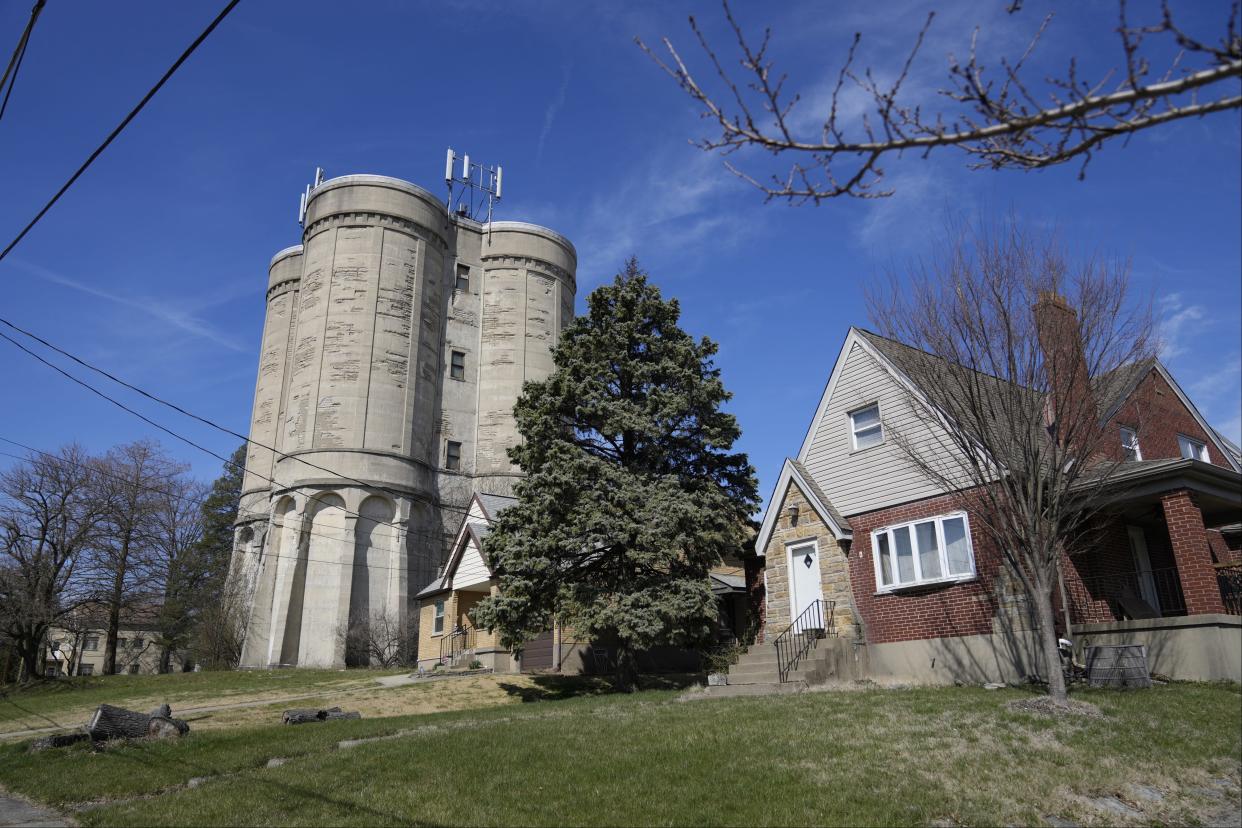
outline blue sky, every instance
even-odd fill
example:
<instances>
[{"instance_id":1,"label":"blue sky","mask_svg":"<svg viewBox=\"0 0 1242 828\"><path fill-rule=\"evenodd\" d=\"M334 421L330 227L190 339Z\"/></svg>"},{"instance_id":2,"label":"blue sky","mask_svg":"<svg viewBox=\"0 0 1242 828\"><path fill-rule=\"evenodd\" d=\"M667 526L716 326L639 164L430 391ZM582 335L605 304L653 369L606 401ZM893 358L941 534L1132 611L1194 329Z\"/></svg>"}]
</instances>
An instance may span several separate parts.
<instances>
[{"instance_id":1,"label":"blue sky","mask_svg":"<svg viewBox=\"0 0 1242 828\"><path fill-rule=\"evenodd\" d=\"M1130 258L1137 293L1155 297L1166 337L1165 361L1216 427L1239 440L1242 320L1242 132L1237 111L1177 125L1105 149L1078 182L1076 166L1033 173L970 171L956 152L888 164L897 195L882 201L837 200L818 207L770 204L686 142L704 129L689 101L631 42L669 36L690 56L689 11L724 45L721 14L716 3L490 2L353 4L246 0L0 268L4 314L112 370L243 433L249 424L268 259L297 240L296 199L318 165L330 175L376 173L403 177L438 192L447 145L506 168L502 218L539 222L570 236L580 252L578 305L634 252L664 291L682 301L684 327L721 343L719 362L766 496L786 455L796 454L848 325L867 323L863 289L868 282L931 251L947 210L972 215L1009 211L1035 226L1057 228L1073 251ZM0 233L8 241L219 9L221 2L51 2L38 25L0 132ZM773 26L773 52L815 113L854 30L864 32L863 62L892 73L927 12L923 3L737 3L739 17L750 27ZM1058 12L1033 67L1039 74L1060 70L1071 53L1096 70L1117 58L1112 1L1056 5L1029 1L1017 17L982 4L944 1L915 74L912 94L934 105L949 50L962 54L976 22L985 50L1015 55L1048 8ZM48 449L75 439L94 450L152 434L152 428L86 394L0 341L1 436ZM140 409L226 455L233 439L141 403ZM1207 34L1221 30L1227 3L1184 3L1187 24ZM25 22L30 2L0 4L0 44L7 54ZM165 438L163 442L205 479L217 476L219 461Z\"/></svg>"}]
</instances>

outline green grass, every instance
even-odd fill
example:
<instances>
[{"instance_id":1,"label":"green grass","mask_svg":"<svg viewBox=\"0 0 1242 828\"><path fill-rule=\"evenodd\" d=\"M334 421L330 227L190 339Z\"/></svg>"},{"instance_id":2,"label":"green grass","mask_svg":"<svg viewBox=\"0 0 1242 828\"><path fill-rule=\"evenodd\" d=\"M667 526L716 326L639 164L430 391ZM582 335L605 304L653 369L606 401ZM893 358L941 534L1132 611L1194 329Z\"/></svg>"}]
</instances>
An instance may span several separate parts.
<instances>
[{"instance_id":1,"label":"green grass","mask_svg":"<svg viewBox=\"0 0 1242 828\"><path fill-rule=\"evenodd\" d=\"M1105 711L1104 719L1049 719L1008 710L1004 704L1027 693L961 688L827 692L791 696L677 702L676 691L652 691L626 696L597 695L480 710L287 728L274 727L192 734L182 741L118 746L96 754L85 748L30 755L17 746L0 746L0 785L66 809L83 802L105 803L74 815L84 825L708 824L737 825L890 824L1033 824L1049 813L1091 825L1111 818L1086 806L1082 796L1127 795L1129 785L1144 784L1166 792L1164 803L1140 804L1151 822L1194 823L1214 801L1201 792L1223 778L1236 787L1242 762L1242 696L1237 686L1182 684L1129 693L1098 691L1077 694ZM401 732L400 737L337 750L338 740ZM277 769L263 767L275 755L291 760ZM544 698L573 696L563 684ZM183 786L192 777L209 777L196 789Z\"/></svg>"}]
</instances>

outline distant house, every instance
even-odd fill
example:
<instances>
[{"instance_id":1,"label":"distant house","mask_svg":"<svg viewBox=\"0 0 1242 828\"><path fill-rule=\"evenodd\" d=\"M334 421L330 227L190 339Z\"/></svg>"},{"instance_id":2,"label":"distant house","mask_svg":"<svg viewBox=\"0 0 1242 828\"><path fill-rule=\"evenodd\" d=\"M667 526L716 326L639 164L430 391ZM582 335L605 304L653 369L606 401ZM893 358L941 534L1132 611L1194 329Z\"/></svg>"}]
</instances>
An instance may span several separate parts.
<instances>
[{"instance_id":1,"label":"distant house","mask_svg":"<svg viewBox=\"0 0 1242 828\"><path fill-rule=\"evenodd\" d=\"M872 677L931 682L1017 680L1033 674L1039 657L1025 597L1009 581L993 543L958 504L917 469L894 435L933 442L936 425L917 416L908 396L914 382L898 367L925 354L862 329L850 328L797 456L785 461L754 548L763 559L766 590L762 639L771 643L814 603L831 608L828 621L839 639L851 641L859 668ZM1238 448L1213 430L1164 364L1154 360L1121 368L1093 383L1102 428L1111 434L1120 467L1110 484L1113 500L1088 552L1066 559L1057 623L1082 643L1147 643L1153 669L1177 678L1242 680L1242 551L1242 466Z\"/></svg>"},{"instance_id":2,"label":"distant house","mask_svg":"<svg viewBox=\"0 0 1242 828\"><path fill-rule=\"evenodd\" d=\"M62 626L51 628L48 633L44 667L46 678L102 675L108 626L98 609L82 611ZM158 644L159 634L155 619L159 609L155 607L141 607L125 612L121 619L115 665L115 674L155 674L161 672L162 647ZM169 672L181 672L192 667L188 654L182 650L170 653Z\"/></svg>"},{"instance_id":3,"label":"distant house","mask_svg":"<svg viewBox=\"0 0 1242 828\"><path fill-rule=\"evenodd\" d=\"M564 673L609 672L611 653L606 643L590 641L557 623L527 644L519 654L500 646L495 634L476 627L471 612L480 600L499 591L499 585L486 560L482 545L498 515L518 501L512 497L475 493L454 540L450 556L435 579L418 593L419 632L417 661L420 667L431 668L438 665L465 666L477 661L480 666L500 672L556 671ZM745 635L747 619L746 577L741 565L725 564L713 570L709 578L720 609L719 638L732 639ZM669 669L698 667L694 655L670 649L640 656L640 666Z\"/></svg>"}]
</instances>

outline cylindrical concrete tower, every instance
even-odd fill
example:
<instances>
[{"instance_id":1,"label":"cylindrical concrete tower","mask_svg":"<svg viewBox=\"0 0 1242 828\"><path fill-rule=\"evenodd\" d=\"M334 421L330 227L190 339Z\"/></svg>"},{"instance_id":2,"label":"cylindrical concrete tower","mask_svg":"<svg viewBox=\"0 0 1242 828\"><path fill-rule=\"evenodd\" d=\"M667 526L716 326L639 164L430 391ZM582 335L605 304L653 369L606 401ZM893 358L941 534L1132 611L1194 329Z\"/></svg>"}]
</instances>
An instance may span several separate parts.
<instances>
[{"instance_id":1,"label":"cylindrical concrete tower","mask_svg":"<svg viewBox=\"0 0 1242 828\"><path fill-rule=\"evenodd\" d=\"M278 449L278 435L289 362L290 342L296 326L299 281L301 277L303 247L299 245L281 250L270 262L264 324L257 381L246 458L246 468L239 510L239 522L267 519L270 507L269 500L274 469L274 449Z\"/></svg>"},{"instance_id":2,"label":"cylindrical concrete tower","mask_svg":"<svg viewBox=\"0 0 1242 828\"><path fill-rule=\"evenodd\" d=\"M339 666L366 661L355 634L383 624L416 637L417 614L410 614L410 597L434 578L474 492L510 493L515 475L506 451L519 440L511 412L526 380L545 378L552 371L551 348L573 312L576 254L568 239L541 227L515 222L478 223L449 213L439 199L414 184L382 176L358 175L324 181L309 192L301 246L280 252L272 262L264 338L250 439L277 451L251 445L238 532L238 556L256 561L243 665Z\"/></svg>"},{"instance_id":3,"label":"cylindrical concrete tower","mask_svg":"<svg viewBox=\"0 0 1242 828\"><path fill-rule=\"evenodd\" d=\"M483 490L506 493L515 472L506 451L519 442L512 411L525 381L548 377L553 369L551 351L563 326L572 318L575 289L576 252L569 240L547 229L519 222L494 222L485 230L482 245L483 284L477 443L474 472L476 477L489 479Z\"/></svg>"}]
</instances>

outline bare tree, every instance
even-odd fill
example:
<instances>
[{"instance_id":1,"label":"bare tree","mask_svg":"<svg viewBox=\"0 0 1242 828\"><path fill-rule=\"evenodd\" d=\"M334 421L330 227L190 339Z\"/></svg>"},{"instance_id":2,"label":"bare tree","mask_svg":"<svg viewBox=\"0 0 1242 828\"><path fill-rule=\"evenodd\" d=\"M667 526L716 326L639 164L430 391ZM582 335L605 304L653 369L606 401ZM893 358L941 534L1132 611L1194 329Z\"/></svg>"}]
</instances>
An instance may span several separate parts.
<instances>
[{"instance_id":1,"label":"bare tree","mask_svg":"<svg viewBox=\"0 0 1242 828\"><path fill-rule=\"evenodd\" d=\"M174 479L184 472L184 467L170 460L156 442L140 441L114 448L98 461L99 471L97 478L108 510L95 574L99 582L99 600L106 606L107 616L103 674L114 674L117 669L117 640L123 613L139 602L150 602L153 596L146 569L154 554L157 532L155 515L158 502Z\"/></svg>"},{"instance_id":2,"label":"bare tree","mask_svg":"<svg viewBox=\"0 0 1242 828\"><path fill-rule=\"evenodd\" d=\"M191 651L195 662L208 669L234 669L240 661L245 637L249 606L248 597L241 579L226 578L222 580L214 578L210 583L214 591L208 600L197 610L195 629Z\"/></svg>"},{"instance_id":3,"label":"bare tree","mask_svg":"<svg viewBox=\"0 0 1242 828\"><path fill-rule=\"evenodd\" d=\"M411 653L412 649L408 625L402 623L395 612L386 608L374 613L360 612L351 613L347 623L339 634L345 645L347 663L351 666L367 666L391 667L412 664Z\"/></svg>"},{"instance_id":4,"label":"bare tree","mask_svg":"<svg viewBox=\"0 0 1242 828\"><path fill-rule=\"evenodd\" d=\"M1134 307L1127 298L1128 267L1095 260L1073 265L1055 242L1031 238L1010 222L994 230L953 230L942 258L869 297L873 320L882 334L907 346L889 344L887 354L913 382L905 395L921 422L935 424L926 431L895 432L896 441L927 479L955 498L987 535L1034 610L1051 697L1063 705L1067 696L1060 669L1053 607L1063 560L1087 545L1114 472L1125 457L1102 422L1100 406L1120 377L1148 363L1155 351L1150 308Z\"/></svg>"},{"instance_id":5,"label":"bare tree","mask_svg":"<svg viewBox=\"0 0 1242 828\"><path fill-rule=\"evenodd\" d=\"M171 479L154 494L151 515L152 527L150 552L146 567L147 589L160 594L160 606L156 625L160 650L159 669L161 673L170 672L172 653L187 650L196 624L200 622L203 606L215 597L205 594L214 574L211 563L202 546L203 531L202 506L209 489L206 484L179 476Z\"/></svg>"},{"instance_id":6,"label":"bare tree","mask_svg":"<svg viewBox=\"0 0 1242 828\"><path fill-rule=\"evenodd\" d=\"M35 454L0 474L0 633L10 640L21 661L23 675L28 679L38 675L48 629L92 597L77 574L90 568L90 559L104 515L103 504L99 503L96 477L85 451L74 444L61 449L58 454Z\"/></svg>"},{"instance_id":7,"label":"bare tree","mask_svg":"<svg viewBox=\"0 0 1242 828\"><path fill-rule=\"evenodd\" d=\"M1026 64L1053 23L1051 13L1037 26L1025 51L1015 59L1001 59L999 71L988 74L977 53L977 27L964 62L949 54L947 84L939 92L945 107L930 112L906 94L914 64L936 15L930 14L894 80L882 83L879 72L854 66L862 35L856 34L841 64L826 112L816 113L819 134L805 134L801 128L800 96L786 91L787 76L775 70L769 56L770 28L754 46L724 1L724 15L738 44L742 81L729 71L692 16L689 24L719 82L719 92L713 92L694 75L668 38L662 38L668 54L662 59L638 39L637 43L701 108L701 115L720 131L696 142L700 148L727 156L752 147L776 156L795 155L786 173L761 178L727 159L726 168L773 199L815 203L842 195L869 198L888 196L881 161L908 151L926 156L934 149L953 146L970 156L970 167L1037 169L1081 159L1080 179L1093 155L1105 142L1184 119L1242 107L1237 81L1242 75L1242 42L1237 27L1239 4L1233 1L1218 42L1191 35L1176 22L1166 0L1159 19L1137 26L1128 20L1126 0L1119 0L1119 64L1092 81L1081 77L1077 60L1072 58L1063 75L1036 81ZM861 91L871 109L858 123L842 115L843 95ZM1176 55L1158 75L1153 68L1154 53L1164 45L1177 46ZM1008 12L1019 13L1022 0L1012 0Z\"/></svg>"}]
</instances>

